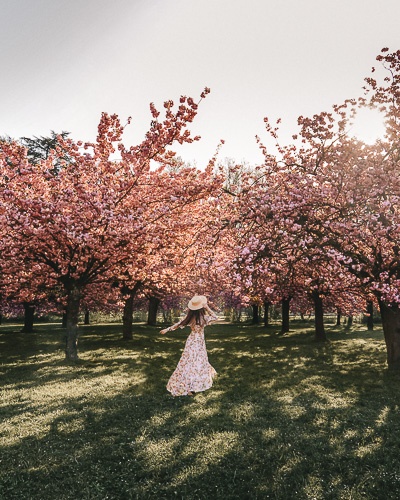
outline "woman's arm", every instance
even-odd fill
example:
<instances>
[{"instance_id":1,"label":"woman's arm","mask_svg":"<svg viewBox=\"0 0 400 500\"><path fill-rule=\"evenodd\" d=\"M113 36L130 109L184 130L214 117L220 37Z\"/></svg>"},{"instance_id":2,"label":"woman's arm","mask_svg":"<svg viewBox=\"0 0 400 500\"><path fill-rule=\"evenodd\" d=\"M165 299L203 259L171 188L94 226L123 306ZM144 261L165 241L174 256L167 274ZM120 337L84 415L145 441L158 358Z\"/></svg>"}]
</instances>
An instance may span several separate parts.
<instances>
[{"instance_id":1,"label":"woman's arm","mask_svg":"<svg viewBox=\"0 0 400 500\"><path fill-rule=\"evenodd\" d=\"M208 322L218 321L218 317L216 313L212 311L208 305L207 306L206 304L205 309L208 314Z\"/></svg>"},{"instance_id":2,"label":"woman's arm","mask_svg":"<svg viewBox=\"0 0 400 500\"><path fill-rule=\"evenodd\" d=\"M180 325L181 323L181 321L180 321L165 329L160 330L160 334L164 335L165 334L170 331L176 330Z\"/></svg>"}]
</instances>

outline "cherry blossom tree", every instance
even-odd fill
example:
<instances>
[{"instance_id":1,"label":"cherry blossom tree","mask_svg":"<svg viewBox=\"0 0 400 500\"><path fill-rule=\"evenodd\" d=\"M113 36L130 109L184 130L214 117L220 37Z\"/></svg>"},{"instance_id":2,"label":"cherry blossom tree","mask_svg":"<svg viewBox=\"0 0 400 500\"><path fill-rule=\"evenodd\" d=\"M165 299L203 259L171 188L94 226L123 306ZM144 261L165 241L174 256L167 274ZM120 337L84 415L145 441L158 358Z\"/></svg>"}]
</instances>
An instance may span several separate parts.
<instances>
[{"instance_id":1,"label":"cherry blossom tree","mask_svg":"<svg viewBox=\"0 0 400 500\"><path fill-rule=\"evenodd\" d=\"M400 77L400 52L389 53L385 48L377 58L389 72L381 84L369 77L366 81L366 95L358 100L349 100L341 105L335 105L332 112L323 112L310 118L299 117L300 132L294 138L300 144L279 148L281 166L278 170L279 175L285 172L283 182L286 189L290 185L291 197L301 230L307 235L301 244L305 249L309 240L317 242L331 261L340 264L343 270L355 277L366 295L373 294L379 304L387 350L388 368L400 369L400 305L399 287L400 283L399 250L400 225L399 214L400 184L399 171ZM387 130L385 138L372 145L365 144L348 134L349 126L358 106L378 106L385 115ZM273 137L277 138L277 127L273 128L267 121L267 128ZM291 183L292 177L288 173L296 175L296 183ZM288 220L281 217L281 222Z\"/></svg>"},{"instance_id":2,"label":"cherry blossom tree","mask_svg":"<svg viewBox=\"0 0 400 500\"><path fill-rule=\"evenodd\" d=\"M281 296L287 301L300 291L307 293L315 308L317 338L325 338L322 318L323 302L329 303L328 298L341 297L342 306L346 300L348 309L361 302L351 299L354 295L361 298L364 304L369 293L374 293L379 302L383 318L397 309L398 281L395 262L398 262L398 224L396 203L398 199L397 147L398 105L398 54L377 58L385 63L391 71L390 86L380 88L373 79L366 80L371 89L370 102L381 106L386 113L389 129L387 141L368 146L350 136L348 130L358 102L350 99L342 105L333 107L333 112L323 112L310 118L299 117L299 133L293 137L294 143L287 146L281 146L278 139L279 119L275 127L265 118L267 132L274 140L278 153L274 155L258 140L265 159L264 164L258 167L249 176L243 177L235 215L231 220L239 235L240 257L240 277L253 294L259 296L258 284L266 282L261 277L263 273L277 286L277 276L282 276L290 285ZM384 320L385 337L388 347L388 362L391 367L394 340L389 340L391 326ZM382 265L384 248L388 254L386 263ZM358 101L365 106L366 99Z\"/></svg>"},{"instance_id":3,"label":"cherry blossom tree","mask_svg":"<svg viewBox=\"0 0 400 500\"><path fill-rule=\"evenodd\" d=\"M8 180L1 199L5 206L5 215L9 241L13 240L16 258L11 261L15 267L20 263L29 268L36 266L45 269L46 282L62 284L68 313L66 353L67 359L78 359L78 318L82 297L87 286L114 279L116 271L138 256L149 240L162 237L162 233L156 234L149 232L157 222L167 218L172 203L185 204L202 195L207 180L212 177L211 167L197 175L192 173L193 182L188 183L188 176L165 177L163 171L175 154L167 148L175 142L191 142L197 139L190 136L187 126L196 116L198 104L190 98L182 97L175 112L172 100L165 103L165 119L159 122L160 114L152 103L151 110L153 120L143 142L127 149L122 142L123 127L117 116L103 113L99 126L96 143L85 144L60 137L54 150L45 159L32 164L25 149L14 143L1 148L2 176ZM122 161L116 162L112 156L118 150ZM208 92L207 88L202 94L203 99Z\"/></svg>"},{"instance_id":4,"label":"cherry blossom tree","mask_svg":"<svg viewBox=\"0 0 400 500\"><path fill-rule=\"evenodd\" d=\"M381 82L372 78L366 78L366 96L359 101L361 105L378 106L385 117L386 125L386 134L384 139L371 146L363 145L353 140L351 145L352 155L348 155L342 163L342 170L334 169L333 174L341 180L341 185L336 188L335 210L336 216L330 228L331 236L323 240L342 256L339 259L344 266L363 283L366 289L376 297L382 317L384 334L386 343L388 367L396 370L400 370L400 254L400 213L399 209L400 193L399 159L400 105L400 51L389 53L388 49L384 49L377 59L386 70L386 75ZM350 148L347 142L342 145L345 151Z\"/></svg>"}]
</instances>

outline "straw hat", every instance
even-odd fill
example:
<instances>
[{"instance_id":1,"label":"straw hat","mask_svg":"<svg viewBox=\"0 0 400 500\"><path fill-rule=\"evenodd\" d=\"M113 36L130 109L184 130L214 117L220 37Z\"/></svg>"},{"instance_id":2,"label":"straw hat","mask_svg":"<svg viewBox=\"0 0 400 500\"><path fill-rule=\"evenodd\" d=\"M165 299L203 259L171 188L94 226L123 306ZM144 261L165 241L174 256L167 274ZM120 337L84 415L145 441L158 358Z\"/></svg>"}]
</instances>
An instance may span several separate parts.
<instances>
[{"instance_id":1,"label":"straw hat","mask_svg":"<svg viewBox=\"0 0 400 500\"><path fill-rule=\"evenodd\" d=\"M207 298L204 296L197 296L197 295L192 297L188 304L188 308L191 310L198 310L204 308L207 304Z\"/></svg>"}]
</instances>

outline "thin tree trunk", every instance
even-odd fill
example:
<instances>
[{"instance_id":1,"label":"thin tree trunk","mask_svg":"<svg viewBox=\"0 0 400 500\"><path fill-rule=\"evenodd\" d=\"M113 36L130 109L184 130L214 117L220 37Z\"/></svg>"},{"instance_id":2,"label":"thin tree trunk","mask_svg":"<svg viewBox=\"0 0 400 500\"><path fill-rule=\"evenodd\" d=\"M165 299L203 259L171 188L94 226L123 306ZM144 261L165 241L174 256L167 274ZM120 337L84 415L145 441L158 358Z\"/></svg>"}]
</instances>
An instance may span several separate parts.
<instances>
[{"instance_id":1,"label":"thin tree trunk","mask_svg":"<svg viewBox=\"0 0 400 500\"><path fill-rule=\"evenodd\" d=\"M133 288L124 287L122 293L126 296L123 313L123 340L133 340L133 304L135 296L141 285L138 281Z\"/></svg>"},{"instance_id":2,"label":"thin tree trunk","mask_svg":"<svg viewBox=\"0 0 400 500\"><path fill-rule=\"evenodd\" d=\"M78 352L78 336L79 338L78 327L79 315L81 296L81 291L78 287L74 286L68 291L67 306L68 315L67 313L66 332L66 359L69 360L74 361L79 359Z\"/></svg>"},{"instance_id":3,"label":"thin tree trunk","mask_svg":"<svg viewBox=\"0 0 400 500\"><path fill-rule=\"evenodd\" d=\"M398 304L388 305L379 300L379 306L382 319L382 323L387 352L387 358L388 368L392 370L400 371L400 308Z\"/></svg>"},{"instance_id":4,"label":"thin tree trunk","mask_svg":"<svg viewBox=\"0 0 400 500\"><path fill-rule=\"evenodd\" d=\"M89 325L90 323L90 312L89 310L85 310L84 323L85 325Z\"/></svg>"},{"instance_id":5,"label":"thin tree trunk","mask_svg":"<svg viewBox=\"0 0 400 500\"><path fill-rule=\"evenodd\" d=\"M290 304L291 298L285 298L283 299L282 300L282 318L281 333L283 334L289 332L289 322Z\"/></svg>"},{"instance_id":6,"label":"thin tree trunk","mask_svg":"<svg viewBox=\"0 0 400 500\"><path fill-rule=\"evenodd\" d=\"M257 305L252 305L252 324L254 325L259 324L259 306Z\"/></svg>"},{"instance_id":7,"label":"thin tree trunk","mask_svg":"<svg viewBox=\"0 0 400 500\"><path fill-rule=\"evenodd\" d=\"M2 315L0 312L0 326L2 323Z\"/></svg>"},{"instance_id":8,"label":"thin tree trunk","mask_svg":"<svg viewBox=\"0 0 400 500\"><path fill-rule=\"evenodd\" d=\"M123 340L133 340L133 305L135 294L131 292L129 296L125 300L124 308L123 313Z\"/></svg>"},{"instance_id":9,"label":"thin tree trunk","mask_svg":"<svg viewBox=\"0 0 400 500\"><path fill-rule=\"evenodd\" d=\"M148 319L147 324L151 326L156 326L157 322L157 316L158 310L160 303L160 299L156 297L152 296L149 299Z\"/></svg>"},{"instance_id":10,"label":"thin tree trunk","mask_svg":"<svg viewBox=\"0 0 400 500\"><path fill-rule=\"evenodd\" d=\"M348 328L352 327L353 323L353 316L351 315L349 315L347 319L347 322L346 327Z\"/></svg>"},{"instance_id":11,"label":"thin tree trunk","mask_svg":"<svg viewBox=\"0 0 400 500\"><path fill-rule=\"evenodd\" d=\"M341 311L338 307L337 309L336 324L336 326L340 326L341 324Z\"/></svg>"},{"instance_id":12,"label":"thin tree trunk","mask_svg":"<svg viewBox=\"0 0 400 500\"><path fill-rule=\"evenodd\" d=\"M35 308L32 304L28 302L24 302L23 304L24 310L24 325L21 331L24 333L32 333L33 331L34 317Z\"/></svg>"},{"instance_id":13,"label":"thin tree trunk","mask_svg":"<svg viewBox=\"0 0 400 500\"><path fill-rule=\"evenodd\" d=\"M374 329L374 321L373 314L374 312L373 303L372 301L368 301L367 304L367 328L370 332L371 331Z\"/></svg>"},{"instance_id":14,"label":"thin tree trunk","mask_svg":"<svg viewBox=\"0 0 400 500\"><path fill-rule=\"evenodd\" d=\"M271 303L268 301L264 301L264 326L267 327L269 326L269 308Z\"/></svg>"},{"instance_id":15,"label":"thin tree trunk","mask_svg":"<svg viewBox=\"0 0 400 500\"><path fill-rule=\"evenodd\" d=\"M315 323L315 339L319 341L326 341L326 335L324 327L323 308L323 301L318 291L319 290L313 290L312 294L312 298L314 303Z\"/></svg>"},{"instance_id":16,"label":"thin tree trunk","mask_svg":"<svg viewBox=\"0 0 400 500\"><path fill-rule=\"evenodd\" d=\"M67 326L67 320L68 312L66 310L63 312L62 319L62 328L66 328Z\"/></svg>"}]
</instances>

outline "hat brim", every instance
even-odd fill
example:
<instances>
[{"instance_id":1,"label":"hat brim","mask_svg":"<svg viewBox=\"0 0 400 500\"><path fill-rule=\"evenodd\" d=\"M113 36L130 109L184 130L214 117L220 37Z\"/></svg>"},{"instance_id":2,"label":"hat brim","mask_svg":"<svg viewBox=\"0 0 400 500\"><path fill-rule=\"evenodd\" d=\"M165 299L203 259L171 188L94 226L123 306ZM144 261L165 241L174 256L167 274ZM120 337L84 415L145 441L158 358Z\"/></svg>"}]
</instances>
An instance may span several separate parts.
<instances>
[{"instance_id":1,"label":"hat brim","mask_svg":"<svg viewBox=\"0 0 400 500\"><path fill-rule=\"evenodd\" d=\"M199 297L194 297L190 300L188 304L188 308L191 310L199 310L203 308L207 305L207 301L206 297L202 296L197 296ZM192 300L195 299L197 300Z\"/></svg>"}]
</instances>

